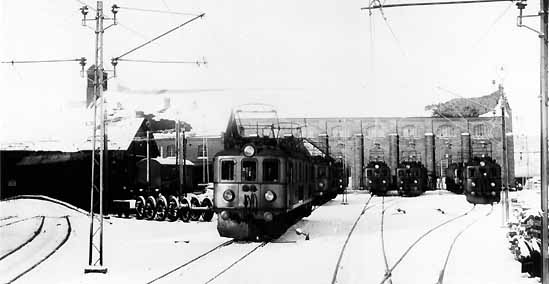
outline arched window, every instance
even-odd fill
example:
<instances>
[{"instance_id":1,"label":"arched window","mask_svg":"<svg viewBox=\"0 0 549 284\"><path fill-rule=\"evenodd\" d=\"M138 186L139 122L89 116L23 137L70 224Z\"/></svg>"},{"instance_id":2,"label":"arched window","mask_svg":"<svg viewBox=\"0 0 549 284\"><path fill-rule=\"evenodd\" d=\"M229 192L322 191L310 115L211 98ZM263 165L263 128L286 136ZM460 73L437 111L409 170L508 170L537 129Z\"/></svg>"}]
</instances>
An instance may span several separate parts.
<instances>
[{"instance_id":1,"label":"arched window","mask_svg":"<svg viewBox=\"0 0 549 284\"><path fill-rule=\"evenodd\" d=\"M408 126L406 126L401 129L401 133L403 137L417 137L417 131L415 127L410 125Z\"/></svg>"},{"instance_id":2,"label":"arched window","mask_svg":"<svg viewBox=\"0 0 549 284\"><path fill-rule=\"evenodd\" d=\"M332 137L344 137L344 131L343 127L339 126L335 126L334 128L333 126L331 133L332 131Z\"/></svg>"},{"instance_id":3,"label":"arched window","mask_svg":"<svg viewBox=\"0 0 549 284\"><path fill-rule=\"evenodd\" d=\"M365 137L375 138L379 138L384 137L384 132L382 128L378 126L369 126L371 127L367 127L364 132Z\"/></svg>"},{"instance_id":4,"label":"arched window","mask_svg":"<svg viewBox=\"0 0 549 284\"><path fill-rule=\"evenodd\" d=\"M437 136L442 137L453 137L455 136L455 132L454 128L449 125L443 125L439 127L437 131Z\"/></svg>"},{"instance_id":5,"label":"arched window","mask_svg":"<svg viewBox=\"0 0 549 284\"><path fill-rule=\"evenodd\" d=\"M473 129L472 133L474 137L486 137L488 133L488 129L486 125L482 124L481 124L473 127Z\"/></svg>"}]
</instances>

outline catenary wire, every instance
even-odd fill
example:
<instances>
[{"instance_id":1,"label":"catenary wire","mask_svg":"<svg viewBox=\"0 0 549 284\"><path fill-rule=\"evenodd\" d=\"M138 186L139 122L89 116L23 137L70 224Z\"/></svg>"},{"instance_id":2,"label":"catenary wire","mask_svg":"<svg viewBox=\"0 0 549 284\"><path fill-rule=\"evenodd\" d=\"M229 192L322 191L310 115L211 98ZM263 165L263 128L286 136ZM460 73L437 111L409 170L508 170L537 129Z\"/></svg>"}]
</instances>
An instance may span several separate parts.
<instances>
[{"instance_id":1,"label":"catenary wire","mask_svg":"<svg viewBox=\"0 0 549 284\"><path fill-rule=\"evenodd\" d=\"M168 10L163 10L149 9L141 8L129 7L121 6L118 8L132 11L147 12L155 13L168 14L181 15L194 16L198 16L202 14L195 13L183 12L179 12Z\"/></svg>"},{"instance_id":2,"label":"catenary wire","mask_svg":"<svg viewBox=\"0 0 549 284\"><path fill-rule=\"evenodd\" d=\"M114 58L115 60L119 60L123 57L147 45L164 36L194 21L199 18L201 18L206 14L204 13L201 14L179 25L148 41L126 52L119 56Z\"/></svg>"}]
</instances>

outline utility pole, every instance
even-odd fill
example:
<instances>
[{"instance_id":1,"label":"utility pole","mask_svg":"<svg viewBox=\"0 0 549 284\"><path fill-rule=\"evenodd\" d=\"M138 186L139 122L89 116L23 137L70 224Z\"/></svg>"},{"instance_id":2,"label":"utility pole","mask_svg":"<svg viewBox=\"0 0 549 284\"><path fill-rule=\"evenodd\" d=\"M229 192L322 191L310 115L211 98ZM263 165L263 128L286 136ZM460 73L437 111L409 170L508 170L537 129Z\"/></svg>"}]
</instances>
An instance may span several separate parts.
<instances>
[{"instance_id":1,"label":"utility pole","mask_svg":"<svg viewBox=\"0 0 549 284\"><path fill-rule=\"evenodd\" d=\"M90 202L90 222L88 260L88 265L83 272L88 273L107 273L107 269L104 265L103 260L103 196L105 185L104 177L105 173L106 151L108 151L108 139L106 129L105 100L103 94L103 86L106 79L103 75L104 71L103 64L103 35L105 30L104 23L105 17L103 11L103 1L97 1L96 15L94 19L88 19L96 22L95 32L96 36L95 45L95 65L93 85L94 87L94 98L93 102L94 114L94 119L92 135L92 154L91 179ZM99 112L100 118L100 129L99 170L99 184L98 187L95 180L97 159L96 158L97 128L97 103L101 104ZM86 26L88 7L84 5L81 9L83 16L82 24ZM113 5L112 10L114 17L114 26L116 23L116 15L119 6ZM96 203L95 194L98 190L98 197L99 209L97 213L94 211ZM98 227L95 226L95 222L98 222Z\"/></svg>"},{"instance_id":2,"label":"utility pole","mask_svg":"<svg viewBox=\"0 0 549 284\"><path fill-rule=\"evenodd\" d=\"M539 34L540 40L540 53L541 58L540 69L540 93L541 97L540 101L541 123L541 141L540 145L541 149L541 196L542 220L542 241L541 245L542 249L542 284L549 284L549 279L548 244L548 190L547 160L548 156L548 120L548 96L548 31L548 8L549 0L540 0L540 26L541 30Z\"/></svg>"},{"instance_id":3,"label":"utility pole","mask_svg":"<svg viewBox=\"0 0 549 284\"><path fill-rule=\"evenodd\" d=\"M507 145L506 124L505 120L506 106L506 101L502 85L498 85L498 91L500 96L501 110L502 134L502 162L503 168L502 173L504 178L502 184L503 188L502 209L503 225L506 226L509 220L509 202L508 198L509 180L508 164Z\"/></svg>"}]
</instances>

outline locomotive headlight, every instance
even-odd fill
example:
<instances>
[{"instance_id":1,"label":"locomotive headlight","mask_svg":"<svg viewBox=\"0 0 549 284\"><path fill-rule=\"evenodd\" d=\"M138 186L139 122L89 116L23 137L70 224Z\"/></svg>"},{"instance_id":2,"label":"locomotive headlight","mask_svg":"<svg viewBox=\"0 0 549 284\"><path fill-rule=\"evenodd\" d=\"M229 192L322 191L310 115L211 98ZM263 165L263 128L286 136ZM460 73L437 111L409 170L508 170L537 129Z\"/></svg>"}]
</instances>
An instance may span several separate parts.
<instances>
[{"instance_id":1,"label":"locomotive headlight","mask_svg":"<svg viewBox=\"0 0 549 284\"><path fill-rule=\"evenodd\" d=\"M419 182L416 180L414 180L414 183L417 184Z\"/></svg>"},{"instance_id":2,"label":"locomotive headlight","mask_svg":"<svg viewBox=\"0 0 549 284\"><path fill-rule=\"evenodd\" d=\"M400 183L403 184L405 182L401 180Z\"/></svg>"},{"instance_id":3,"label":"locomotive headlight","mask_svg":"<svg viewBox=\"0 0 549 284\"><path fill-rule=\"evenodd\" d=\"M324 186L324 183L323 182L319 182L318 186L321 188L325 187Z\"/></svg>"},{"instance_id":4,"label":"locomotive headlight","mask_svg":"<svg viewBox=\"0 0 549 284\"><path fill-rule=\"evenodd\" d=\"M492 196L495 196L496 194L495 190L494 192L493 190L491 193Z\"/></svg>"},{"instance_id":5,"label":"locomotive headlight","mask_svg":"<svg viewBox=\"0 0 549 284\"><path fill-rule=\"evenodd\" d=\"M473 191L472 193L471 191L471 195L475 196L473 195L477 194Z\"/></svg>"},{"instance_id":6,"label":"locomotive headlight","mask_svg":"<svg viewBox=\"0 0 549 284\"><path fill-rule=\"evenodd\" d=\"M409 169L410 169L410 165L406 165L406 168Z\"/></svg>"},{"instance_id":7,"label":"locomotive headlight","mask_svg":"<svg viewBox=\"0 0 549 284\"><path fill-rule=\"evenodd\" d=\"M223 193L223 198L228 202L233 201L235 197L235 195L233 191L231 190L225 190Z\"/></svg>"},{"instance_id":8,"label":"locomotive headlight","mask_svg":"<svg viewBox=\"0 0 549 284\"><path fill-rule=\"evenodd\" d=\"M493 182L490 183L491 187L495 187L495 183Z\"/></svg>"},{"instance_id":9,"label":"locomotive headlight","mask_svg":"<svg viewBox=\"0 0 549 284\"><path fill-rule=\"evenodd\" d=\"M485 173L483 173L484 176L488 176L487 175L486 171Z\"/></svg>"},{"instance_id":10,"label":"locomotive headlight","mask_svg":"<svg viewBox=\"0 0 549 284\"><path fill-rule=\"evenodd\" d=\"M230 216L228 212L227 211L223 211L220 213L220 217L224 220L226 220L230 218Z\"/></svg>"},{"instance_id":11,"label":"locomotive headlight","mask_svg":"<svg viewBox=\"0 0 549 284\"><path fill-rule=\"evenodd\" d=\"M377 169L379 169L379 165L376 164L374 167Z\"/></svg>"},{"instance_id":12,"label":"locomotive headlight","mask_svg":"<svg viewBox=\"0 0 549 284\"><path fill-rule=\"evenodd\" d=\"M475 182L471 182L471 186L474 187L476 186L476 183Z\"/></svg>"},{"instance_id":13,"label":"locomotive headlight","mask_svg":"<svg viewBox=\"0 0 549 284\"><path fill-rule=\"evenodd\" d=\"M271 202L272 202L276 199L276 195L273 191L269 190L268 191L264 193L266 194L264 196L266 201Z\"/></svg>"},{"instance_id":14,"label":"locomotive headlight","mask_svg":"<svg viewBox=\"0 0 549 284\"><path fill-rule=\"evenodd\" d=\"M140 187L139 192L142 192L144 190L141 188Z\"/></svg>"},{"instance_id":15,"label":"locomotive headlight","mask_svg":"<svg viewBox=\"0 0 549 284\"><path fill-rule=\"evenodd\" d=\"M483 161L481 161L480 164L481 167L484 167L485 166L485 162Z\"/></svg>"},{"instance_id":16,"label":"locomotive headlight","mask_svg":"<svg viewBox=\"0 0 549 284\"><path fill-rule=\"evenodd\" d=\"M373 182L371 180L367 180L369 181L367 182L371 184Z\"/></svg>"},{"instance_id":17,"label":"locomotive headlight","mask_svg":"<svg viewBox=\"0 0 549 284\"><path fill-rule=\"evenodd\" d=\"M244 155L247 157L252 157L255 153L255 149L253 145L246 145L243 150Z\"/></svg>"},{"instance_id":18,"label":"locomotive headlight","mask_svg":"<svg viewBox=\"0 0 549 284\"><path fill-rule=\"evenodd\" d=\"M387 182L384 180L382 180L382 183L385 184Z\"/></svg>"},{"instance_id":19,"label":"locomotive headlight","mask_svg":"<svg viewBox=\"0 0 549 284\"><path fill-rule=\"evenodd\" d=\"M157 188L156 187L155 192L159 192L159 189Z\"/></svg>"},{"instance_id":20,"label":"locomotive headlight","mask_svg":"<svg viewBox=\"0 0 549 284\"><path fill-rule=\"evenodd\" d=\"M273 219L273 214L270 212L266 212L262 215L264 215L264 220L267 222L271 222Z\"/></svg>"}]
</instances>

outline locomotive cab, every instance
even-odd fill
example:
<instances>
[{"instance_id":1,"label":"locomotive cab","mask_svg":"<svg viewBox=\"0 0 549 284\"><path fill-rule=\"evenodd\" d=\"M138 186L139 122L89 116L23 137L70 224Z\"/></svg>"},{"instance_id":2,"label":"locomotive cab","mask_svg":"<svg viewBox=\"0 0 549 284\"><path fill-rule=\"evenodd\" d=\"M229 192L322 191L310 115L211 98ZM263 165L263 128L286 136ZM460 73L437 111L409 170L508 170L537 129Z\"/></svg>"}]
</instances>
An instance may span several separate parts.
<instances>
[{"instance_id":1,"label":"locomotive cab","mask_svg":"<svg viewBox=\"0 0 549 284\"><path fill-rule=\"evenodd\" d=\"M488 159L483 159L469 164L466 168L465 175L466 182L465 189L465 194L468 202L475 204L490 204L500 202L501 182L501 167L496 163Z\"/></svg>"},{"instance_id":2,"label":"locomotive cab","mask_svg":"<svg viewBox=\"0 0 549 284\"><path fill-rule=\"evenodd\" d=\"M426 171L424 167L419 163L411 162L413 163L407 163L396 169L397 179L397 188L399 195L406 196L417 196L423 193L426 185Z\"/></svg>"},{"instance_id":3,"label":"locomotive cab","mask_svg":"<svg viewBox=\"0 0 549 284\"><path fill-rule=\"evenodd\" d=\"M391 179L390 170L388 166L383 162L372 162L367 165L366 171L366 189L370 191L374 195L386 195L389 188Z\"/></svg>"}]
</instances>

